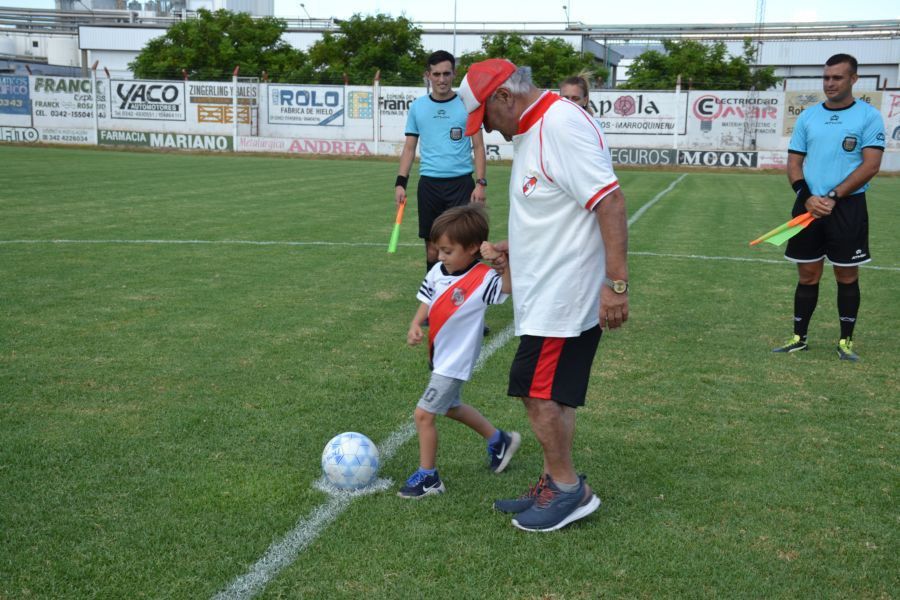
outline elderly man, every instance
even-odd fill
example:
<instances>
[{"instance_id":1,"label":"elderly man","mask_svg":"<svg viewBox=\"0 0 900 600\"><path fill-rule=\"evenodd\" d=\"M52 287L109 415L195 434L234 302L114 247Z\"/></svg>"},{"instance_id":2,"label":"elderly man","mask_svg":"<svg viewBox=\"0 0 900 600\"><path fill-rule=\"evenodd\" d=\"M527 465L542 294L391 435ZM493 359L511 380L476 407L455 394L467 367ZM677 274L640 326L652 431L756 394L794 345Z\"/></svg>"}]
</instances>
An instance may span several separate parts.
<instances>
[{"instance_id":1,"label":"elderly man","mask_svg":"<svg viewBox=\"0 0 900 600\"><path fill-rule=\"evenodd\" d=\"M584 405L591 368L603 327L619 328L628 318L627 226L625 200L612 167L609 149L600 127L579 105L532 85L530 71L498 58L472 64L458 91L469 113L466 135L474 134L483 124L486 131L498 131L515 146L510 185L509 241L486 250L497 269L511 269L516 330L521 342L510 371L509 395L522 398L533 430L543 450L544 469L535 487L518 499L495 501L495 509L514 514L513 525L528 532L557 530L596 511L601 502L575 470L572 455L577 407Z\"/></svg>"}]
</instances>

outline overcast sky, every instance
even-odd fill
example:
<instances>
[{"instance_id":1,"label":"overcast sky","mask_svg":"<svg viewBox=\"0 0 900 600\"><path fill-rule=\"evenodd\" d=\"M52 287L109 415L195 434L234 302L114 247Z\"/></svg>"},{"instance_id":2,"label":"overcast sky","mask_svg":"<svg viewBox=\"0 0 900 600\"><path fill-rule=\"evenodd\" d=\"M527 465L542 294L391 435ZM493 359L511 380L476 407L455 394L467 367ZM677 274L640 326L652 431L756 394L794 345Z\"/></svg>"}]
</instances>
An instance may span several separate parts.
<instances>
[{"instance_id":1,"label":"overcast sky","mask_svg":"<svg viewBox=\"0 0 900 600\"><path fill-rule=\"evenodd\" d=\"M615 24L732 23L751 23L756 20L756 0L693 0L686 2L674 0L646 0L635 2L603 2L596 0L455 0L457 21L536 21L564 23L568 19L592 25ZM818 0L814 2L790 2L769 0L766 10L766 22L802 21L842 21L888 19L900 19L900 3L896 0ZM453 21L454 1L437 2L425 0L302 0L306 10L314 18L336 17L345 19L355 13L370 14L383 13L396 17L402 14L416 21ZM284 17L306 17L300 3L289 0L275 0L276 15Z\"/></svg>"},{"instance_id":2,"label":"overcast sky","mask_svg":"<svg viewBox=\"0 0 900 600\"><path fill-rule=\"evenodd\" d=\"M275 0L275 16L287 18L305 18L307 13L315 18L347 18L356 13L367 14L383 13L395 17L403 15L416 21L430 21L453 22L455 5L457 22L553 22L561 24L567 20L593 25L615 24L750 23L755 22L756 0L692 0L685 2L674 0L655 0L608 2L596 0L455 0L438 1L427 0L306 0L302 2L291 0ZM900 19L900 0L820 0L804 2L768 1L766 12L766 22L821 21L843 21L889 19ZM54 8L54 0L0 0L0 6L14 6L34 8Z\"/></svg>"}]
</instances>

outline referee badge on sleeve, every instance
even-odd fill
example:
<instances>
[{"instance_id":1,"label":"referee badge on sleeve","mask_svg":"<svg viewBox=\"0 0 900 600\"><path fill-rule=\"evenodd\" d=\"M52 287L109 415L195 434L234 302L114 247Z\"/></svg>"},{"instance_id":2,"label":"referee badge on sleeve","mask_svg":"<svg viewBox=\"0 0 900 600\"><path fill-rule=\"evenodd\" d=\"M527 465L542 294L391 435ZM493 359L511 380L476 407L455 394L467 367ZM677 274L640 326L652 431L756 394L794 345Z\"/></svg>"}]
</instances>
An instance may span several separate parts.
<instances>
[{"instance_id":1,"label":"referee badge on sleeve","mask_svg":"<svg viewBox=\"0 0 900 600\"><path fill-rule=\"evenodd\" d=\"M842 146L843 150L847 152L851 152L855 150L857 146L858 142L855 136L847 136L843 139Z\"/></svg>"}]
</instances>

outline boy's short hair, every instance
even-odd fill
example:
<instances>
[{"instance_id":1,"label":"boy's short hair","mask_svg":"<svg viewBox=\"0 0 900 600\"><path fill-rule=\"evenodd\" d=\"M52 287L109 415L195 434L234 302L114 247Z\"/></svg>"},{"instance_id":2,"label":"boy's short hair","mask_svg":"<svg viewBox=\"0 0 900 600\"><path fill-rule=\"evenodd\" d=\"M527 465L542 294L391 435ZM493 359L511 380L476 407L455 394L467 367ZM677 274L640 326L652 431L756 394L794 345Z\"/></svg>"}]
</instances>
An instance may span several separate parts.
<instances>
[{"instance_id":1,"label":"boy's short hair","mask_svg":"<svg viewBox=\"0 0 900 600\"><path fill-rule=\"evenodd\" d=\"M479 246L489 238L489 226L487 214L482 205L475 203L469 204L450 208L439 216L434 222L430 234L430 241L435 244L444 234L453 243L457 243L467 248L473 245Z\"/></svg>"}]
</instances>

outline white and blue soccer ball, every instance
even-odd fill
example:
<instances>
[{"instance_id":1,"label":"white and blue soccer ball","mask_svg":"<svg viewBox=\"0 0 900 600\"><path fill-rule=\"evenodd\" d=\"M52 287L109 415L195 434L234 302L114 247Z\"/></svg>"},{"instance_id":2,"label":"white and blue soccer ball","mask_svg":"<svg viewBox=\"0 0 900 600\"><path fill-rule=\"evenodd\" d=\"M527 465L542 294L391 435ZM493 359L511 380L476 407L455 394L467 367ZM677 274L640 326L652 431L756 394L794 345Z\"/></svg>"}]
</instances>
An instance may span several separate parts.
<instances>
[{"instance_id":1,"label":"white and blue soccer ball","mask_svg":"<svg viewBox=\"0 0 900 600\"><path fill-rule=\"evenodd\" d=\"M337 488L344 490L356 490L366 487L375 481L379 467L379 452L376 446L369 438L362 434L354 432L345 432L334 437L327 443L324 449L321 462L324 476L328 482Z\"/></svg>"}]
</instances>

